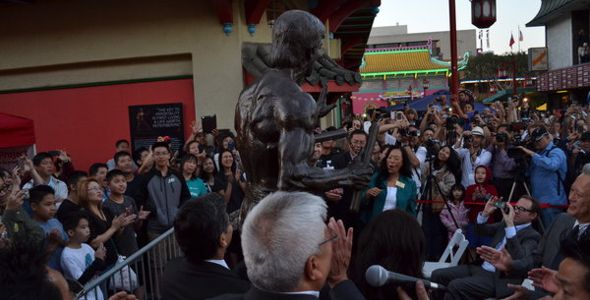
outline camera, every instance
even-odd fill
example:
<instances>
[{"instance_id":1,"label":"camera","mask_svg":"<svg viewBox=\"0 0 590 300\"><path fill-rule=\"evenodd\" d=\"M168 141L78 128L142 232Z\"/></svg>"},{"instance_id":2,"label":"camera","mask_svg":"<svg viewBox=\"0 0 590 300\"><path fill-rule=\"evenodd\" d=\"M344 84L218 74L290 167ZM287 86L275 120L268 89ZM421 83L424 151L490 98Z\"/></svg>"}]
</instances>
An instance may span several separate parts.
<instances>
[{"instance_id":1,"label":"camera","mask_svg":"<svg viewBox=\"0 0 590 300\"><path fill-rule=\"evenodd\" d=\"M505 133L501 132L496 134L496 142L499 143L504 143L508 142L508 135Z\"/></svg>"},{"instance_id":2,"label":"camera","mask_svg":"<svg viewBox=\"0 0 590 300\"><path fill-rule=\"evenodd\" d=\"M473 136L471 135L467 135L463 136L463 147L466 148L471 148L473 140Z\"/></svg>"},{"instance_id":3,"label":"camera","mask_svg":"<svg viewBox=\"0 0 590 300\"><path fill-rule=\"evenodd\" d=\"M454 129L455 125L458 124L459 120L460 119L456 116L450 116L450 117L446 119L446 128L447 130L451 130Z\"/></svg>"},{"instance_id":4,"label":"camera","mask_svg":"<svg viewBox=\"0 0 590 300\"><path fill-rule=\"evenodd\" d=\"M528 138L523 140L521 139L520 135L516 134L513 139L512 144L512 145L508 147L507 151L507 155L515 160L520 160L524 161L526 157L525 153L520 149L516 147L521 146L528 149L534 149L534 143L529 139Z\"/></svg>"},{"instance_id":5,"label":"camera","mask_svg":"<svg viewBox=\"0 0 590 300\"><path fill-rule=\"evenodd\" d=\"M398 132L402 137L407 136L408 132L406 128L400 128L398 131Z\"/></svg>"},{"instance_id":6,"label":"camera","mask_svg":"<svg viewBox=\"0 0 590 300\"><path fill-rule=\"evenodd\" d=\"M424 145L427 150L427 156L428 158L436 156L441 146L441 144L439 140L433 139L429 139L425 141Z\"/></svg>"}]
</instances>

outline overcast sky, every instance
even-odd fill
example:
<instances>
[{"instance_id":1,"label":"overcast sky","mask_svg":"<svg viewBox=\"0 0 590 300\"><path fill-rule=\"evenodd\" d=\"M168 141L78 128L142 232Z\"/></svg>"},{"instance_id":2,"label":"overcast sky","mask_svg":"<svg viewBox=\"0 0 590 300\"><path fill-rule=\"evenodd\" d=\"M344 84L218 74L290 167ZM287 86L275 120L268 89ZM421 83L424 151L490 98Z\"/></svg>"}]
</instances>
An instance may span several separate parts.
<instances>
[{"instance_id":1,"label":"overcast sky","mask_svg":"<svg viewBox=\"0 0 590 300\"><path fill-rule=\"evenodd\" d=\"M497 0L497 22L490 27L490 49L486 49L486 42L484 38L484 51L493 50L497 55L510 51L509 43L511 31L516 42L513 47L515 52L518 48L518 25L522 31L524 39L520 46L523 52L530 47L545 47L545 27L525 27L525 24L532 20L539 10L542 0ZM381 0L380 10L372 26L377 27L398 25L408 25L408 33L414 33L436 31L449 31L449 17L448 0ZM477 29L471 22L471 2L467 0L455 0L456 6L457 29Z\"/></svg>"}]
</instances>

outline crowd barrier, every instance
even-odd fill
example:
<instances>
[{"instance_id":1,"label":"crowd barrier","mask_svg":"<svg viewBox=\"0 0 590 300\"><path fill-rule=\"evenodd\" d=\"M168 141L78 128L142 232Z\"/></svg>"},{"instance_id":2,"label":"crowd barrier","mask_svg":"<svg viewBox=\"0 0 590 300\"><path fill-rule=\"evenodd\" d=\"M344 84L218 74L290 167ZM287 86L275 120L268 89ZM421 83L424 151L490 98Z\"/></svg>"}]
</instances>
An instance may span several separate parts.
<instances>
[{"instance_id":1,"label":"crowd barrier","mask_svg":"<svg viewBox=\"0 0 590 300\"><path fill-rule=\"evenodd\" d=\"M125 291L136 294L138 299L153 300L161 299L159 284L162 275L167 262L171 259L182 256L174 234L174 229L173 227L150 242L145 246L132 255L124 259L120 256L118 261L114 266L86 284L80 292L76 295L76 299L99 300L108 299L108 295L121 291Z\"/></svg>"}]
</instances>

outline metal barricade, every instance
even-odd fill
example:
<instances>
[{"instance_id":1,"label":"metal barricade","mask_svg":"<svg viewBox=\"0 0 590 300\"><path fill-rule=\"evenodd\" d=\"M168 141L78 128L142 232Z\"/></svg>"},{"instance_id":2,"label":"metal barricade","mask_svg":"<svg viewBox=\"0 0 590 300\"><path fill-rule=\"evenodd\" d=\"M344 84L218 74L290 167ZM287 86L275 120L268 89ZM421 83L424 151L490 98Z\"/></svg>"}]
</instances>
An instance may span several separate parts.
<instances>
[{"instance_id":1,"label":"metal barricade","mask_svg":"<svg viewBox=\"0 0 590 300\"><path fill-rule=\"evenodd\" d=\"M86 284L80 292L76 295L76 299L97 300L104 300L108 299L108 295L115 292L124 291L135 294L139 299L152 300L157 300L161 298L159 286L159 282L162 277L165 265L170 260L182 256L174 234L174 227L167 231L156 238L132 255L124 259L120 257L116 264L96 278Z\"/></svg>"}]
</instances>

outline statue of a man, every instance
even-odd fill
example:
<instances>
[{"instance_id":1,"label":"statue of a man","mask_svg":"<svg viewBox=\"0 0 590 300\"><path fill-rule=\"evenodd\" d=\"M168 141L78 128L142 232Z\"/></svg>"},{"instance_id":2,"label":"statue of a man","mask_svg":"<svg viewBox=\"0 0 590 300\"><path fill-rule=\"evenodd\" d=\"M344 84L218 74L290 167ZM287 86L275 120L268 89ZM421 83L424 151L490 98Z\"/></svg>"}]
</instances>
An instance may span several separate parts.
<instances>
[{"instance_id":1,"label":"statue of a man","mask_svg":"<svg viewBox=\"0 0 590 300\"><path fill-rule=\"evenodd\" d=\"M248 183L245 200L241 213L245 213L267 194L279 190L301 190L319 193L340 186L362 186L367 183L372 172L370 167L354 163L347 168L338 170L326 170L310 166L308 162L313 152L314 142L313 129L317 126L319 117L328 113L330 108L325 105L326 89L321 93L318 103L307 93L302 90L300 86L306 76L310 75L314 63L322 54L322 45L325 29L321 21L307 11L291 10L282 14L275 22L273 27L271 56L272 68L241 93L236 109L235 118L235 128L238 135L238 146Z\"/></svg>"}]
</instances>

